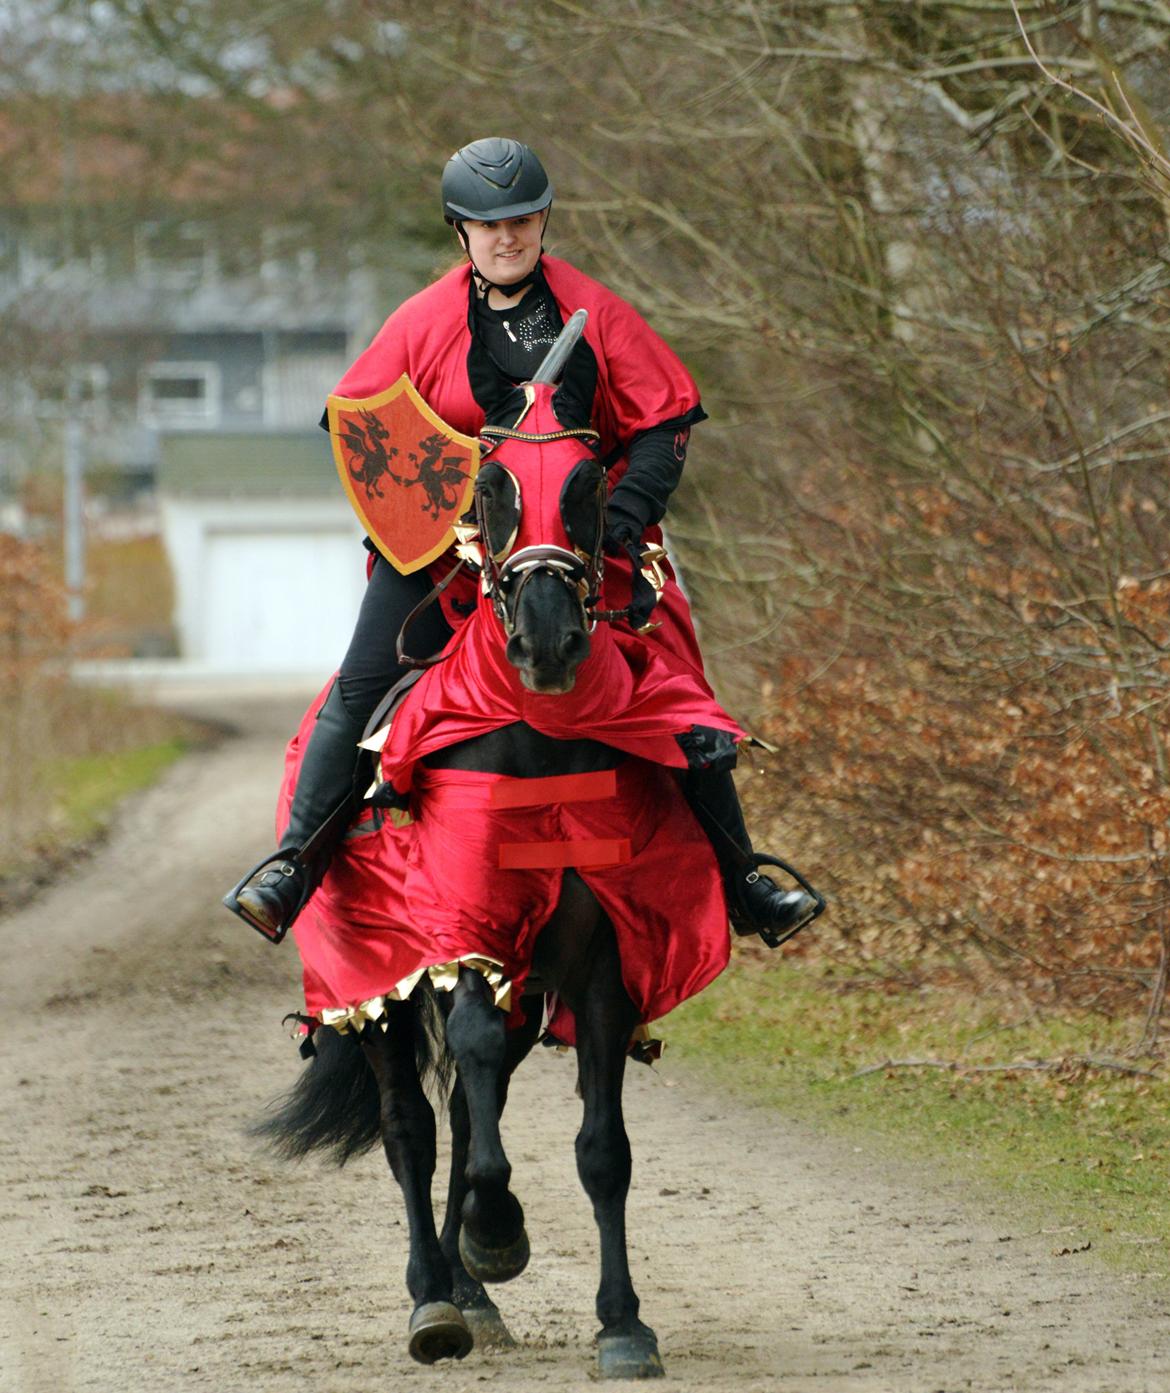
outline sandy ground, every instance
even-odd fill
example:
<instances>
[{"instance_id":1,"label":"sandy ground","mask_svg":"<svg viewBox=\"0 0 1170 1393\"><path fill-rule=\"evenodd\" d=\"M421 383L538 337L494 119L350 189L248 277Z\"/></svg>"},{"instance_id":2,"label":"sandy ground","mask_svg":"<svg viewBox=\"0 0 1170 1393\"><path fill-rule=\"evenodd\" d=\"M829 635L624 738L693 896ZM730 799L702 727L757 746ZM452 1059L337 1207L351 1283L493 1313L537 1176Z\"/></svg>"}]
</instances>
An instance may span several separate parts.
<instances>
[{"instance_id":1,"label":"sandy ground","mask_svg":"<svg viewBox=\"0 0 1170 1393\"><path fill-rule=\"evenodd\" d=\"M297 966L291 946L275 951L217 907L230 877L266 845L282 740L296 713L288 704L270 713L235 703L243 734L176 767L163 784L124 813L106 848L23 910L3 921L3 1127L0 1136L0 1389L5 1393L186 1390L413 1388L586 1388L594 1379L595 1228L573 1169L571 1141L578 1115L571 1058L540 1050L518 1075L505 1129L535 1253L528 1273L495 1295L522 1348L424 1369L406 1357L405 1246L400 1201L379 1153L338 1172L312 1162L295 1169L272 1161L243 1136L244 1126L302 1067L279 1018L297 1003ZM631 1251L645 1319L658 1330L670 1389L930 1393L968 1389L1130 1393L1170 1389L1165 1292L1096 1267L1091 1254L1054 1255L1076 1237L1047 1231L1044 1217L971 1210L961 1193L913 1164L876 1163L860 1144L815 1136L777 1116L709 1095L668 1062L655 1071L633 1068L626 1095L636 1172L630 1210Z\"/></svg>"}]
</instances>

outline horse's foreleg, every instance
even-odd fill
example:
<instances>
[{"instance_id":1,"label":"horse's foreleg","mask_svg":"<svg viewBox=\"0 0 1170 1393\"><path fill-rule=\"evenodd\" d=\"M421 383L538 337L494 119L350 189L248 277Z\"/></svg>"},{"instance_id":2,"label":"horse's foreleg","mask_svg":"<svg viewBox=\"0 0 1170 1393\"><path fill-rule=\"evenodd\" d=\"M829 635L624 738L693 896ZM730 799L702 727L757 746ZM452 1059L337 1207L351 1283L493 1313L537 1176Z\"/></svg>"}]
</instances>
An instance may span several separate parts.
<instances>
[{"instance_id":1,"label":"horse's foreleg","mask_svg":"<svg viewBox=\"0 0 1170 1393\"><path fill-rule=\"evenodd\" d=\"M479 1281L506 1281L519 1274L527 1263L529 1252L522 1207L509 1190L511 1171L500 1137L499 1120L508 1051L504 1015L493 1003L487 982L473 969L463 968L452 994L446 1029L448 1045L455 1059L467 1113L467 1160L463 1167L467 1188L461 1207L462 1226L458 1237L459 1251L468 1272Z\"/></svg>"},{"instance_id":2,"label":"horse's foreleg","mask_svg":"<svg viewBox=\"0 0 1170 1393\"><path fill-rule=\"evenodd\" d=\"M410 1248L405 1280L414 1303L409 1329L409 1351L417 1361L429 1364L446 1357L462 1358L472 1347L472 1336L460 1311L452 1302L451 1274L436 1235L430 1193L436 1154L436 1128L433 1110L422 1089L417 1073L410 1004L391 1006L386 1031L369 1026L363 1037L363 1049L379 1087L383 1144L392 1171L402 1190L407 1214Z\"/></svg>"},{"instance_id":3,"label":"horse's foreleg","mask_svg":"<svg viewBox=\"0 0 1170 1393\"><path fill-rule=\"evenodd\" d=\"M477 1346L509 1347L516 1344L481 1282L467 1272L459 1248L463 1204L468 1192L467 1167L470 1138L470 1119L463 1084L457 1080L451 1094L449 1109L451 1132L451 1165L445 1216L439 1242L452 1271L454 1301L460 1308L473 1332ZM523 1058L529 1053L539 1033L541 1014L539 1003L527 1015L522 1026L506 1032L505 1057L499 1092L499 1113L503 1111L510 1077Z\"/></svg>"},{"instance_id":4,"label":"horse's foreleg","mask_svg":"<svg viewBox=\"0 0 1170 1393\"><path fill-rule=\"evenodd\" d=\"M579 1176L591 1201L600 1235L601 1275L596 1308L602 1327L597 1336L601 1377L646 1378L664 1374L654 1332L638 1319L639 1301L632 1284L627 1253L625 1213L631 1174L631 1152L622 1112L622 1091L627 1045L638 1016L622 982L619 953L612 929L607 926L596 936L588 985L571 1004L576 1015L580 1087L584 1104L583 1123L575 1144Z\"/></svg>"}]
</instances>

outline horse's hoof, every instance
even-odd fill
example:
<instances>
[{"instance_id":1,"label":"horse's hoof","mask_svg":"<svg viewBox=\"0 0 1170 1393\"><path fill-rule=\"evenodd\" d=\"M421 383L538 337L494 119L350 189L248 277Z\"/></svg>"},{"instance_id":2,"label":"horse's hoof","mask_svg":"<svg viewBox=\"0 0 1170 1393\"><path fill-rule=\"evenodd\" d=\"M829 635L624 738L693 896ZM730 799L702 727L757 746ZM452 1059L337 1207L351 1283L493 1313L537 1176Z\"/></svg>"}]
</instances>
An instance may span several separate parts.
<instances>
[{"instance_id":1,"label":"horse's hoof","mask_svg":"<svg viewBox=\"0 0 1170 1393\"><path fill-rule=\"evenodd\" d=\"M599 1376L604 1379L642 1379L663 1377L665 1373L654 1332L641 1324L632 1332L599 1333L597 1339Z\"/></svg>"},{"instance_id":2,"label":"horse's hoof","mask_svg":"<svg viewBox=\"0 0 1170 1393\"><path fill-rule=\"evenodd\" d=\"M526 1231L522 1228L516 1240L502 1248L490 1248L479 1245L469 1234L465 1224L459 1232L459 1254L469 1275L482 1283L501 1283L511 1280L523 1272L530 1258L530 1246Z\"/></svg>"},{"instance_id":3,"label":"horse's hoof","mask_svg":"<svg viewBox=\"0 0 1170 1393\"><path fill-rule=\"evenodd\" d=\"M475 1347L481 1350L488 1349L503 1350L516 1348L518 1343L506 1326L497 1308L493 1305L463 1308L462 1313L474 1339Z\"/></svg>"},{"instance_id":4,"label":"horse's hoof","mask_svg":"<svg viewBox=\"0 0 1170 1393\"><path fill-rule=\"evenodd\" d=\"M418 1362L429 1365L446 1358L463 1359L473 1348L473 1335L461 1311L449 1302L440 1301L421 1304L412 1313L409 1323L409 1354Z\"/></svg>"}]
</instances>

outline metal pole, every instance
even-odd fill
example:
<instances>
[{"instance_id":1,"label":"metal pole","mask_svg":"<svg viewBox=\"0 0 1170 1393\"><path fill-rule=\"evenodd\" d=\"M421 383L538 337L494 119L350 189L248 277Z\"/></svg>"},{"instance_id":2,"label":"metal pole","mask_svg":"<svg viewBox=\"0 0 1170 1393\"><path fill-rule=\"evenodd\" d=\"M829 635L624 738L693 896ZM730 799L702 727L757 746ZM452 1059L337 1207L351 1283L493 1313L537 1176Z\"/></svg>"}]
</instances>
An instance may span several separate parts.
<instances>
[{"instance_id":1,"label":"metal pole","mask_svg":"<svg viewBox=\"0 0 1170 1393\"><path fill-rule=\"evenodd\" d=\"M66 398L66 417L64 427L64 560L69 619L74 622L82 621L85 611L85 533L84 452L79 385L74 378L70 383Z\"/></svg>"}]
</instances>

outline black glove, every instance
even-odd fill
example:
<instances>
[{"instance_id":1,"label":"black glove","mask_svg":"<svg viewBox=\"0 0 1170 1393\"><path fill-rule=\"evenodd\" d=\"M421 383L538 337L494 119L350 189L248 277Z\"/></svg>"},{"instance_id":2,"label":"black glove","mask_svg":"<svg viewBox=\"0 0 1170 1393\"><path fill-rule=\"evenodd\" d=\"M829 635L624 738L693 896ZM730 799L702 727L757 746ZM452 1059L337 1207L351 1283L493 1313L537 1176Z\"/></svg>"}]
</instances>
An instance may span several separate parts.
<instances>
[{"instance_id":1,"label":"black glove","mask_svg":"<svg viewBox=\"0 0 1170 1393\"><path fill-rule=\"evenodd\" d=\"M606 504L606 525L603 541L604 551L609 555L628 554L631 548L637 547L639 562L641 540L647 524L620 494L620 484Z\"/></svg>"},{"instance_id":2,"label":"black glove","mask_svg":"<svg viewBox=\"0 0 1170 1393\"><path fill-rule=\"evenodd\" d=\"M658 599L657 591L642 573L642 544L640 531L629 540L629 533L624 530L616 533L607 526L604 542L605 552L612 556L624 555L629 559L631 566L631 595L629 607L628 622L634 630L639 630L648 622Z\"/></svg>"}]
</instances>

